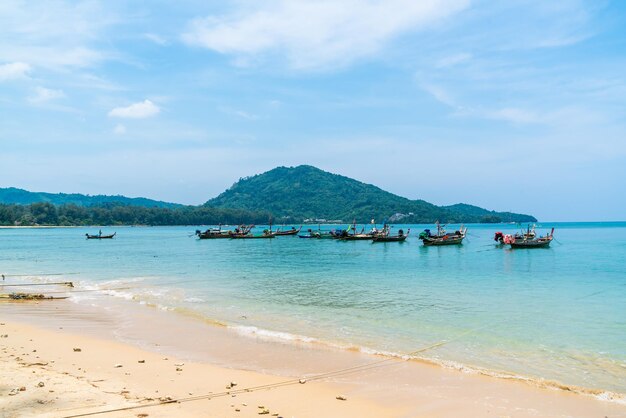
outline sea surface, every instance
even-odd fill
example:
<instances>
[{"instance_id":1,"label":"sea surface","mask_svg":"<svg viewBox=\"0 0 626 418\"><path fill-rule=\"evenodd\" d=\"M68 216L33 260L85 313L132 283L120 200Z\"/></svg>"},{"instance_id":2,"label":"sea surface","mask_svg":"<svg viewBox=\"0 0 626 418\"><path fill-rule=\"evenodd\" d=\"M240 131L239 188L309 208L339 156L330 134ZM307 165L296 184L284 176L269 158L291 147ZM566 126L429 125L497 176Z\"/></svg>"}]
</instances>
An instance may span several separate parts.
<instances>
[{"instance_id":1,"label":"sea surface","mask_svg":"<svg viewBox=\"0 0 626 418\"><path fill-rule=\"evenodd\" d=\"M515 225L468 225L468 236L462 246L424 247L416 236L430 225L395 225L395 229L411 229L411 235L405 243L346 242L279 237L267 240L197 240L193 234L196 227L102 227L103 233L118 232L113 240L85 240L85 233L98 233L98 228L66 228L0 229L0 273L6 274L6 284L72 280L76 286L71 292L71 303L86 304L112 297L126 298L149 307L173 311L172 315L186 315L221 324L240 334L299 343L321 344L345 349L425 359L464 371L527 379L546 384L553 382L582 391L595 390L626 394L626 223L543 223L536 226L541 235L555 227L555 240L548 249L508 249L493 242L494 232L514 233L520 229ZM41 285L37 291L66 291Z\"/></svg>"}]
</instances>

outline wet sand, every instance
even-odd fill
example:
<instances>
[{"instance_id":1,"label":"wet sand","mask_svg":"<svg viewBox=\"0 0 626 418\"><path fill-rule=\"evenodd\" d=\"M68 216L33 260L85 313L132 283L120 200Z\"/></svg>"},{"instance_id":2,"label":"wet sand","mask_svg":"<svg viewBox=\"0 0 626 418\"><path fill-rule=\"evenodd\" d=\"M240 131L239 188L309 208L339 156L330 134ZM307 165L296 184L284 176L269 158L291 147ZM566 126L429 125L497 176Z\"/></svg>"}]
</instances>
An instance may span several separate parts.
<instances>
[{"instance_id":1,"label":"wet sand","mask_svg":"<svg viewBox=\"0 0 626 418\"><path fill-rule=\"evenodd\" d=\"M287 343L259 337L243 336L221 326L176 313L163 311L110 297L105 306L90 306L69 301L13 302L0 303L0 310L0 341L0 409L6 417L37 416L60 417L130 406L144 406L105 416L255 416L316 417L502 417L626 417L626 405L529 383L466 373L421 362L392 359L305 343ZM249 391L245 389L276 384L271 388ZM170 399L184 401L154 405ZM232 381L238 385L226 389Z\"/></svg>"}]
</instances>

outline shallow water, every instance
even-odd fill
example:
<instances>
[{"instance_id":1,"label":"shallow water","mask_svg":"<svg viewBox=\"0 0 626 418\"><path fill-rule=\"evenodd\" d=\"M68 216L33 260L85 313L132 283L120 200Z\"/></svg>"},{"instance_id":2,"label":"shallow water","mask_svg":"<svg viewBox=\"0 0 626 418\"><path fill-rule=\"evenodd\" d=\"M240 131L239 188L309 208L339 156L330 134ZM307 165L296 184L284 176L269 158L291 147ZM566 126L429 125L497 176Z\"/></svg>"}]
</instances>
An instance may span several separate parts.
<instances>
[{"instance_id":1,"label":"shallow water","mask_svg":"<svg viewBox=\"0 0 626 418\"><path fill-rule=\"evenodd\" d=\"M492 238L495 231L515 232L515 225L470 225L466 242L458 247L423 247L415 236L425 225L404 225L414 231L406 243L343 242L280 237L270 240L197 240L191 235L196 227L103 228L103 233L118 231L115 240L84 240L85 232L97 232L95 228L0 229L0 272L7 274L7 282L72 280L77 285L71 300L84 304L103 301L99 292L78 292L87 289L117 289L106 293L226 324L238 333L279 339L312 341L335 346L398 355L410 354L435 360L448 366L558 381L564 384L626 393L626 223L553 223L540 225L542 234L554 225L556 240L549 249L512 250L496 246ZM413 352L440 342L446 343L420 353ZM66 273L62 276L42 276L51 273ZM10 277L13 273L32 277Z\"/></svg>"}]
</instances>

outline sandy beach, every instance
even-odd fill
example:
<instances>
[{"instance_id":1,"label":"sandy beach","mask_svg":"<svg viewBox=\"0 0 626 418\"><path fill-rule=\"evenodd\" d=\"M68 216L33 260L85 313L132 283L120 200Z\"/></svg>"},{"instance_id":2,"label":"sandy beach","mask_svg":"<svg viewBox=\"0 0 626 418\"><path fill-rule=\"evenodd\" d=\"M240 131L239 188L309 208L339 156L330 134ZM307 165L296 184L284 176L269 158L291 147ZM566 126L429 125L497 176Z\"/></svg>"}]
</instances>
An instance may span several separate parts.
<instances>
[{"instance_id":1,"label":"sandy beach","mask_svg":"<svg viewBox=\"0 0 626 418\"><path fill-rule=\"evenodd\" d=\"M414 361L390 360L355 352L336 350L304 344L289 344L238 335L219 326L210 325L186 316L119 301L108 313L98 309L91 310L68 301L4 303L0 306L2 322L0 326L0 406L4 417L40 416L53 417L88 416L97 412L112 411L98 416L179 417L209 416L214 417L278 416L289 417L542 417L626 417L626 406L620 403L518 381L471 374ZM121 311L133 321L123 321Z\"/></svg>"}]
</instances>

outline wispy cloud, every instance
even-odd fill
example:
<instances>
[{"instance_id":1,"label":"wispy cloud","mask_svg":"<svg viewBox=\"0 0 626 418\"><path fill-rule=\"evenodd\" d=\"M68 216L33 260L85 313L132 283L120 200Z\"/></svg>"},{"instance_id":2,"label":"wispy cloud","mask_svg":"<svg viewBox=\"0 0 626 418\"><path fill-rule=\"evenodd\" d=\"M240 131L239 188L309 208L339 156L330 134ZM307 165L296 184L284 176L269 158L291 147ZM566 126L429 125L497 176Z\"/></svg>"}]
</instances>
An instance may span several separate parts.
<instances>
[{"instance_id":1,"label":"wispy cloud","mask_svg":"<svg viewBox=\"0 0 626 418\"><path fill-rule=\"evenodd\" d=\"M439 102L455 109L459 107L456 102L456 101L446 89L438 85L429 83L422 83L421 88L428 93L435 99Z\"/></svg>"},{"instance_id":2,"label":"wispy cloud","mask_svg":"<svg viewBox=\"0 0 626 418\"><path fill-rule=\"evenodd\" d=\"M216 17L197 18L190 23L187 32L182 35L184 42L234 56L238 61L265 54L277 54L284 57L292 69L316 69L328 66L341 66L349 64L358 59L371 56L379 52L391 39L404 33L423 29L468 7L470 0L434 0L417 2L412 0L364 1L351 0L341 1L274 0L269 2L257 3L255 7L244 6L228 15Z\"/></svg>"},{"instance_id":3,"label":"wispy cloud","mask_svg":"<svg viewBox=\"0 0 626 418\"><path fill-rule=\"evenodd\" d=\"M148 40L156 44L161 46L165 46L169 45L169 41L163 37L157 34L153 33L144 33L142 36L143 38Z\"/></svg>"},{"instance_id":4,"label":"wispy cloud","mask_svg":"<svg viewBox=\"0 0 626 418\"><path fill-rule=\"evenodd\" d=\"M62 90L50 89L42 87L36 87L34 90L34 94L27 99L32 104L40 105L54 100L64 98L65 94Z\"/></svg>"},{"instance_id":5,"label":"wispy cloud","mask_svg":"<svg viewBox=\"0 0 626 418\"><path fill-rule=\"evenodd\" d=\"M127 130L125 126L122 124L117 124L114 128L113 130L114 134L119 135L123 135L125 134Z\"/></svg>"},{"instance_id":6,"label":"wispy cloud","mask_svg":"<svg viewBox=\"0 0 626 418\"><path fill-rule=\"evenodd\" d=\"M107 55L98 47L100 34L108 27L117 22L110 9L104 8L100 2L92 1L70 1L60 0L53 2L36 2L21 0L3 0L0 4L0 15L2 19L0 26L0 39L6 40L0 44L0 61L24 61L36 67L60 68L69 67L88 67L104 59Z\"/></svg>"},{"instance_id":7,"label":"wispy cloud","mask_svg":"<svg viewBox=\"0 0 626 418\"><path fill-rule=\"evenodd\" d=\"M436 68L446 68L455 66L465 62L472 58L472 54L468 53L459 53L457 54L449 55L442 58L435 64Z\"/></svg>"},{"instance_id":8,"label":"wispy cloud","mask_svg":"<svg viewBox=\"0 0 626 418\"><path fill-rule=\"evenodd\" d=\"M510 122L516 124L523 124L536 123L543 122L539 115L532 111L524 109L518 108L503 108L493 111L483 112L483 116L487 118L495 119Z\"/></svg>"},{"instance_id":9,"label":"wispy cloud","mask_svg":"<svg viewBox=\"0 0 626 418\"><path fill-rule=\"evenodd\" d=\"M218 106L218 110L226 114L237 116L237 117L249 120L257 120L260 118L258 115L245 111L239 109L235 109L227 106Z\"/></svg>"},{"instance_id":10,"label":"wispy cloud","mask_svg":"<svg viewBox=\"0 0 626 418\"><path fill-rule=\"evenodd\" d=\"M156 115L160 112L160 108L150 100L147 99L142 102L135 103L125 107L118 107L111 110L108 114L111 117L124 118L139 119L148 118Z\"/></svg>"},{"instance_id":11,"label":"wispy cloud","mask_svg":"<svg viewBox=\"0 0 626 418\"><path fill-rule=\"evenodd\" d=\"M28 78L28 74L31 70L31 66L29 64L22 62L14 62L0 65L0 82L9 80L22 79Z\"/></svg>"}]
</instances>

